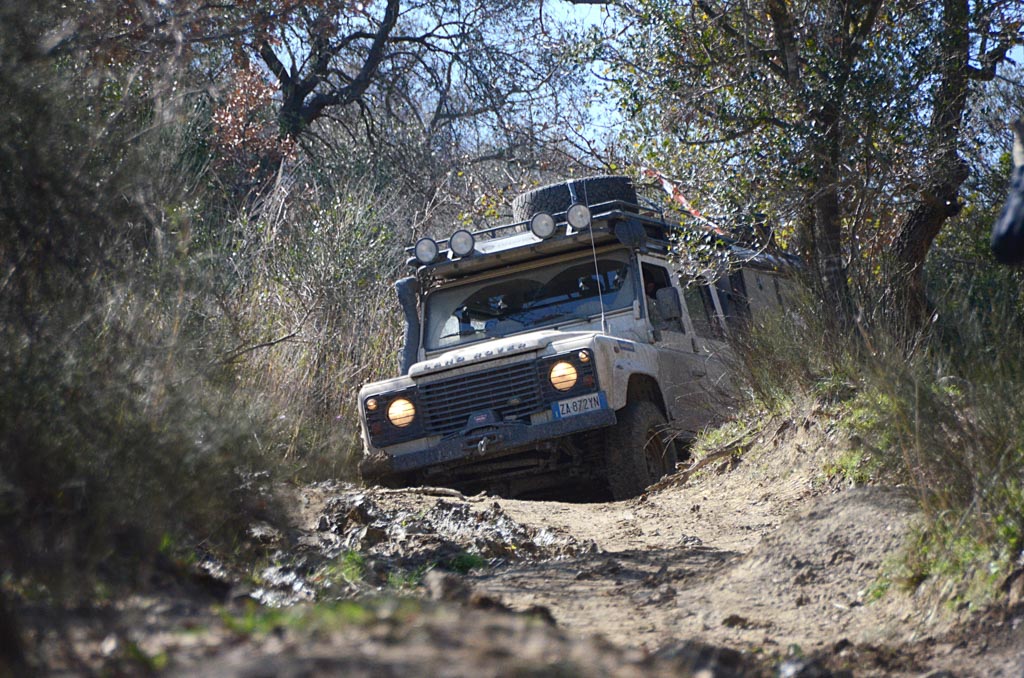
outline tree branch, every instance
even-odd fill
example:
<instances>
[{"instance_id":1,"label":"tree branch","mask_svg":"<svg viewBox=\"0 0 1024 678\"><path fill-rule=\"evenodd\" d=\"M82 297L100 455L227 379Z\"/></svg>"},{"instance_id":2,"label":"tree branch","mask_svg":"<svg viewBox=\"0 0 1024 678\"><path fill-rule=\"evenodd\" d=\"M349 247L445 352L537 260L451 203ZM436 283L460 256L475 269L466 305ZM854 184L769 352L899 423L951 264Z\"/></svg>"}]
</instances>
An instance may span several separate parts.
<instances>
[{"instance_id":1,"label":"tree branch","mask_svg":"<svg viewBox=\"0 0 1024 678\"><path fill-rule=\"evenodd\" d=\"M1002 41L990 50L979 56L978 60L981 64L980 68L969 65L967 67L967 74L970 79L980 81L990 81L994 79L996 75L998 65L1007 59L1007 53L1014 47L1021 44L1021 40L1007 40Z\"/></svg>"},{"instance_id":2,"label":"tree branch","mask_svg":"<svg viewBox=\"0 0 1024 678\"><path fill-rule=\"evenodd\" d=\"M268 42L264 40L260 44L257 51L267 67L278 81L282 89L293 86L291 76L287 69L277 56Z\"/></svg>"},{"instance_id":3,"label":"tree branch","mask_svg":"<svg viewBox=\"0 0 1024 678\"><path fill-rule=\"evenodd\" d=\"M278 344L282 343L291 339L298 335L298 329L279 338L244 347L238 348L220 361L225 364L233 362L244 355L262 348L268 348Z\"/></svg>"},{"instance_id":4,"label":"tree branch","mask_svg":"<svg viewBox=\"0 0 1024 678\"><path fill-rule=\"evenodd\" d=\"M847 57L850 62L854 60L862 48L864 42L873 29L874 25L884 0L873 0L869 3L867 16L856 28L853 39L851 42Z\"/></svg>"},{"instance_id":5,"label":"tree branch","mask_svg":"<svg viewBox=\"0 0 1024 678\"><path fill-rule=\"evenodd\" d=\"M377 31L360 71L350 83L341 89L328 93L318 93L306 104L302 107L301 118L305 127L320 116L326 107L349 104L361 97L369 86L384 56L389 37L398 20L400 5L399 0L388 0L383 19Z\"/></svg>"},{"instance_id":6,"label":"tree branch","mask_svg":"<svg viewBox=\"0 0 1024 678\"><path fill-rule=\"evenodd\" d=\"M745 34L738 30L726 20L724 11L719 11L706 0L699 0L697 4L699 8L711 18L720 28L727 35L740 43L752 54L759 56L762 63L777 75L785 78L787 74L785 68L776 63L770 58L771 52L765 52L758 46L753 44Z\"/></svg>"},{"instance_id":7,"label":"tree branch","mask_svg":"<svg viewBox=\"0 0 1024 678\"><path fill-rule=\"evenodd\" d=\"M796 29L794 21L784 0L768 0L767 5L769 15L773 23L775 38L783 66L784 76L787 83L794 91L799 89L801 85L801 74L798 49L796 43Z\"/></svg>"}]
</instances>

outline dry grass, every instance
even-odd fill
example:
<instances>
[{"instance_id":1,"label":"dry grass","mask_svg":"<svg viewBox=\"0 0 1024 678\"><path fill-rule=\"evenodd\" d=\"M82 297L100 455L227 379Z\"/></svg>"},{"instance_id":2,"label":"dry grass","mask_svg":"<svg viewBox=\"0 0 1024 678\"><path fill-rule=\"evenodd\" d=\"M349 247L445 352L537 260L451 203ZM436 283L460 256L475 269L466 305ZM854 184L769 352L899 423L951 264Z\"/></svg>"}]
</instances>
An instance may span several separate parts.
<instances>
[{"instance_id":1,"label":"dry grass","mask_svg":"<svg viewBox=\"0 0 1024 678\"><path fill-rule=\"evenodd\" d=\"M231 552L245 523L260 513L274 477L345 476L358 443L353 401L360 381L394 370L397 336L390 286L400 262L406 204L392 202L384 212L375 183L338 167L290 165L286 182L225 186L245 173L220 174L206 141L210 107L199 93L168 100L159 86L140 86L136 69L92 69L92 62L37 58L28 14L0 25L0 163L16 170L0 174L0 567L4 581L44 580L51 594L87 595L96 577L131 584L164 544Z\"/></svg>"},{"instance_id":2,"label":"dry grass","mask_svg":"<svg viewBox=\"0 0 1024 678\"><path fill-rule=\"evenodd\" d=\"M237 344L225 359L237 370L239 393L257 393L280 414L274 435L275 455L306 478L350 476L360 446L355 398L361 382L397 373L397 355L402 334L392 285L404 263L402 244L407 237L394 214L404 206L382 203L367 186L299 186L297 178L291 190L279 187L260 216L236 224L237 239L232 245L232 258L241 263L220 308L235 333Z\"/></svg>"},{"instance_id":3,"label":"dry grass","mask_svg":"<svg viewBox=\"0 0 1024 678\"><path fill-rule=\"evenodd\" d=\"M977 304L977 292L955 286L936 294L935 318L924 330L910 334L862 321L873 315L866 309L855 332L837 333L825 311L809 295L796 305L799 321L776 319L756 326L745 340L742 364L751 397L771 408L785 408L796 393L821 399L838 422L880 456L875 474L890 482L911 482L930 520L907 559L908 581L921 582L931 577L970 583L956 586L954 594L978 601L994 595L1002 577L1016 566L1024 548L1024 496L1020 479L1024 474L1024 338L1020 330L1024 325L1017 290L991 290L988 307Z\"/></svg>"}]
</instances>

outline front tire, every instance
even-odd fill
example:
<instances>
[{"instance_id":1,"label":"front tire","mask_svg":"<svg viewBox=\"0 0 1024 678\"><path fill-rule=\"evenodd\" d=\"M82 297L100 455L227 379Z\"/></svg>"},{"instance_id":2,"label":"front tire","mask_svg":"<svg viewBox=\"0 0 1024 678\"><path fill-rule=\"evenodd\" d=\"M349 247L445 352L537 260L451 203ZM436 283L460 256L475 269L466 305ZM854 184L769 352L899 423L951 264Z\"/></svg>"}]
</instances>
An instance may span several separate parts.
<instances>
[{"instance_id":1,"label":"front tire","mask_svg":"<svg viewBox=\"0 0 1024 678\"><path fill-rule=\"evenodd\" d=\"M675 448L666 433L667 421L660 409L651 401L637 401L629 404L618 413L618 421L609 432L605 445L605 459L608 484L614 500L621 500L639 495L651 484L674 470L677 459Z\"/></svg>"}]
</instances>

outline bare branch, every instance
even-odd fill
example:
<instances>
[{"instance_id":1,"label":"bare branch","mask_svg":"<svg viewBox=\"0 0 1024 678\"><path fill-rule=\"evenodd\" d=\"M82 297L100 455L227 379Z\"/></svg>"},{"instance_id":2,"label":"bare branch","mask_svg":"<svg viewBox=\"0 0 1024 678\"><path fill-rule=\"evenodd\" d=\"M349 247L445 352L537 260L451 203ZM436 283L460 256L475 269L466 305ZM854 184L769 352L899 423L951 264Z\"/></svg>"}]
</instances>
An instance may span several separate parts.
<instances>
[{"instance_id":1,"label":"bare branch","mask_svg":"<svg viewBox=\"0 0 1024 678\"><path fill-rule=\"evenodd\" d=\"M990 81L995 79L998 66L1007 59L1008 53L1013 47L1024 44L1024 38L1019 38L1002 41L990 50L979 56L980 68L968 65L967 70L969 79L980 81Z\"/></svg>"},{"instance_id":2,"label":"bare branch","mask_svg":"<svg viewBox=\"0 0 1024 678\"><path fill-rule=\"evenodd\" d=\"M292 339L298 335L298 329L278 338L237 349L220 361L225 364L231 363L237 360L241 357L247 354L262 348L268 348Z\"/></svg>"},{"instance_id":3,"label":"bare branch","mask_svg":"<svg viewBox=\"0 0 1024 678\"><path fill-rule=\"evenodd\" d=\"M277 80L283 89L292 85L292 79L287 69L277 56L268 42L262 41L259 46L258 51L264 63Z\"/></svg>"},{"instance_id":4,"label":"bare branch","mask_svg":"<svg viewBox=\"0 0 1024 678\"><path fill-rule=\"evenodd\" d=\"M358 99L370 85L380 63L384 57L388 39L398 20L400 5L399 0L389 0L383 18L359 73L353 79L347 86L333 92L315 94L311 100L302 107L301 116L303 124L307 125L320 116L325 107L351 103Z\"/></svg>"}]
</instances>

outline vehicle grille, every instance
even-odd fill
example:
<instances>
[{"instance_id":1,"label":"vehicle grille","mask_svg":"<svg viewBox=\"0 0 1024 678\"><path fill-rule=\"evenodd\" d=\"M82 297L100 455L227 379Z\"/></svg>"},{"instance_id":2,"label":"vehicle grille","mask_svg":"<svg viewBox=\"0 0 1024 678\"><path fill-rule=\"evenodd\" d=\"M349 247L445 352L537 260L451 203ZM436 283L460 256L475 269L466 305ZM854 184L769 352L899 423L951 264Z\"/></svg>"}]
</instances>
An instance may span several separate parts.
<instances>
[{"instance_id":1,"label":"vehicle grille","mask_svg":"<svg viewBox=\"0 0 1024 678\"><path fill-rule=\"evenodd\" d=\"M419 389L426 415L426 426L431 433L445 435L459 430L465 427L470 414L484 410L495 410L500 419L521 418L542 409L539 384L539 375L536 363L530 361L448 378L434 383L420 385Z\"/></svg>"}]
</instances>

